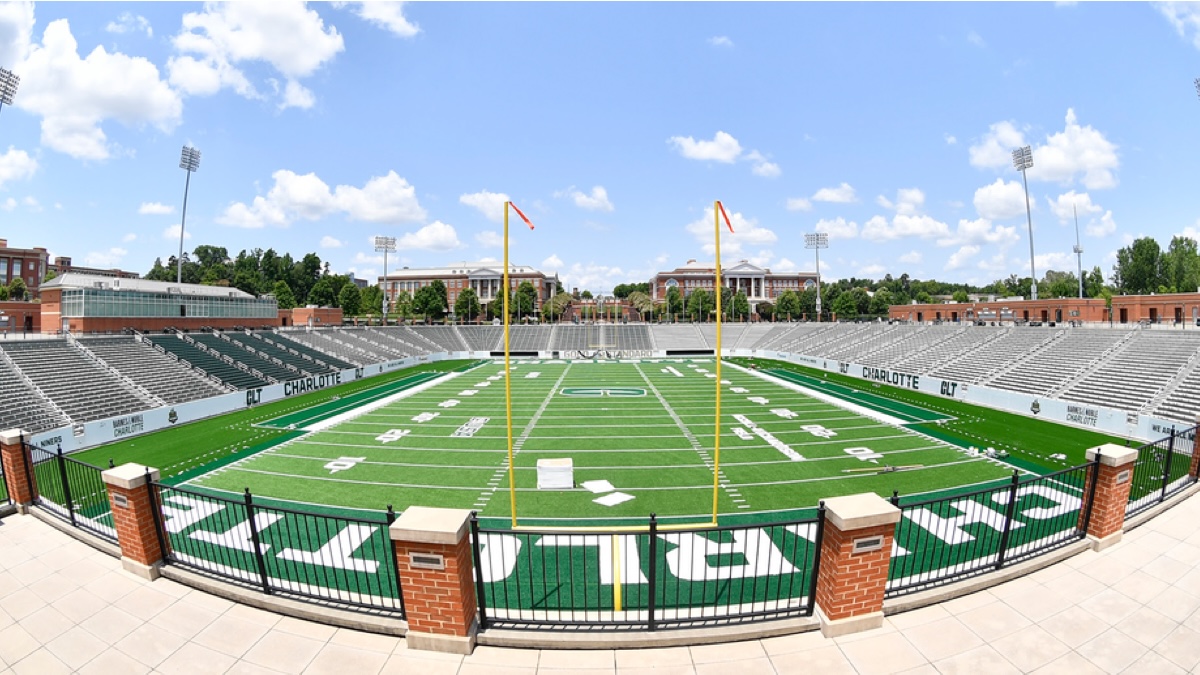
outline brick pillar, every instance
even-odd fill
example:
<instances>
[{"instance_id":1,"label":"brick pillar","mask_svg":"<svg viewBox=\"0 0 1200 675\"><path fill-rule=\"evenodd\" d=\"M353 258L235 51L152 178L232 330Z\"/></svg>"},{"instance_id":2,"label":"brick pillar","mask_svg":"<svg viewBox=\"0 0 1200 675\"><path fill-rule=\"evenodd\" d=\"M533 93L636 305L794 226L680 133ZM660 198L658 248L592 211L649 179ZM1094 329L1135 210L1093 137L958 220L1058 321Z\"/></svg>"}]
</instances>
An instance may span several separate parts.
<instances>
[{"instance_id":1,"label":"brick pillar","mask_svg":"<svg viewBox=\"0 0 1200 675\"><path fill-rule=\"evenodd\" d=\"M1087 536L1091 540L1093 549L1099 551L1121 541L1126 508L1129 500L1132 474L1137 457L1137 449L1113 444L1106 444L1086 450L1086 457L1089 462L1098 460L1098 464L1089 465L1087 476L1088 482L1084 493L1080 524L1085 517L1089 501L1092 497L1090 491L1094 471L1098 471L1091 513L1087 528Z\"/></svg>"},{"instance_id":2,"label":"brick pillar","mask_svg":"<svg viewBox=\"0 0 1200 675\"><path fill-rule=\"evenodd\" d=\"M820 567L817 579L816 609L824 636L834 637L879 627L883 624L882 607L896 525L900 517L900 509L872 492L829 499L825 501L826 517L820 554Z\"/></svg>"},{"instance_id":3,"label":"brick pillar","mask_svg":"<svg viewBox=\"0 0 1200 675\"><path fill-rule=\"evenodd\" d=\"M391 526L389 532L394 545L408 626L406 641L409 648L464 654L470 654L474 647L478 628L477 607L474 585L472 553L469 538L469 524L471 512L467 510L421 507L414 506L404 511Z\"/></svg>"},{"instance_id":4,"label":"brick pillar","mask_svg":"<svg viewBox=\"0 0 1200 675\"><path fill-rule=\"evenodd\" d=\"M0 432L0 459L2 459L3 474L8 488L10 498L20 513L25 514L38 495L36 481L33 477L31 456L23 441L25 431L18 429L10 429Z\"/></svg>"},{"instance_id":5,"label":"brick pillar","mask_svg":"<svg viewBox=\"0 0 1200 675\"><path fill-rule=\"evenodd\" d=\"M150 580L158 578L163 556L155 514L158 505L147 484L147 479L157 481L160 475L158 469L151 469L139 464L128 463L102 472L102 478L106 484L121 553L122 565L126 570Z\"/></svg>"},{"instance_id":6,"label":"brick pillar","mask_svg":"<svg viewBox=\"0 0 1200 675\"><path fill-rule=\"evenodd\" d=\"M1194 478L1200 478L1200 429L1198 429L1194 439L1189 474ZM1196 417L1197 426L1200 427L1200 413Z\"/></svg>"}]
</instances>

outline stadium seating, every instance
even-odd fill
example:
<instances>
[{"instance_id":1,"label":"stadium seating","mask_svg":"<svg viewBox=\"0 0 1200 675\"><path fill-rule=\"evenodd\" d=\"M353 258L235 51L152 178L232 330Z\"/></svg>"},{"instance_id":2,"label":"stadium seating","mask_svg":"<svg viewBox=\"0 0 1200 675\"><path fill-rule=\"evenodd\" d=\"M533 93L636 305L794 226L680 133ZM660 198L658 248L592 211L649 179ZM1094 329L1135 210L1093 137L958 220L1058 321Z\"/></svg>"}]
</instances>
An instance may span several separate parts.
<instances>
[{"instance_id":1,"label":"stadium seating","mask_svg":"<svg viewBox=\"0 0 1200 675\"><path fill-rule=\"evenodd\" d=\"M1106 406L1135 412L1140 411L1150 403L1192 364L1200 345L1200 331L1178 334L1164 331L1142 330L1136 332L1135 337L1125 342L1108 359L1063 389L1058 395L1067 400Z\"/></svg>"},{"instance_id":2,"label":"stadium seating","mask_svg":"<svg viewBox=\"0 0 1200 675\"><path fill-rule=\"evenodd\" d=\"M1042 349L1026 356L988 381L988 386L1042 396L1046 396L1075 379L1109 356L1111 352L1123 342L1133 337L1136 332L1129 330L1103 330L1072 329L1062 332L1061 337Z\"/></svg>"},{"instance_id":3,"label":"stadium seating","mask_svg":"<svg viewBox=\"0 0 1200 675\"><path fill-rule=\"evenodd\" d=\"M930 370L928 374L940 378L962 382L981 383L1032 350L1056 338L1058 332L1049 332L1044 329L1028 327L1011 327L999 329L1000 333L996 338L947 362ZM984 329L988 328L974 327L968 330Z\"/></svg>"},{"instance_id":4,"label":"stadium seating","mask_svg":"<svg viewBox=\"0 0 1200 675\"><path fill-rule=\"evenodd\" d=\"M250 344L263 351L286 361L290 358L292 363L298 366L303 362L311 364L304 370L321 369L317 372L354 368L354 365L330 355L317 351L306 345L288 339L286 334L281 334L272 332L256 331L251 334L252 340Z\"/></svg>"},{"instance_id":5,"label":"stadium seating","mask_svg":"<svg viewBox=\"0 0 1200 675\"><path fill-rule=\"evenodd\" d=\"M41 340L6 344L3 348L13 364L66 414L75 423L83 422L136 412L162 405L162 401L136 390L136 385L98 363L81 350L63 340Z\"/></svg>"},{"instance_id":6,"label":"stadium seating","mask_svg":"<svg viewBox=\"0 0 1200 675\"><path fill-rule=\"evenodd\" d=\"M503 326L460 326L455 329L468 347L468 351L481 351L490 352L502 349L503 331Z\"/></svg>"},{"instance_id":7,"label":"stadium seating","mask_svg":"<svg viewBox=\"0 0 1200 675\"><path fill-rule=\"evenodd\" d=\"M146 337L152 343L175 355L182 361L239 389L257 388L269 384L270 380L263 375L255 375L245 363L240 366L230 357L222 357L200 348L197 343L188 341L177 335L158 335Z\"/></svg>"},{"instance_id":8,"label":"stadium seating","mask_svg":"<svg viewBox=\"0 0 1200 675\"><path fill-rule=\"evenodd\" d=\"M0 407L0 424L4 430L16 428L32 433L69 425L71 421L64 412L30 382L12 362L5 350L0 349L0 389L5 392L4 405Z\"/></svg>"},{"instance_id":9,"label":"stadium seating","mask_svg":"<svg viewBox=\"0 0 1200 675\"><path fill-rule=\"evenodd\" d=\"M510 326L510 351L528 352L543 351L549 350L552 326L529 325Z\"/></svg>"},{"instance_id":10,"label":"stadium seating","mask_svg":"<svg viewBox=\"0 0 1200 675\"><path fill-rule=\"evenodd\" d=\"M356 367L388 360L385 356L348 343L332 335L333 331L291 331L280 334L291 341L301 344L313 350L317 353L332 356Z\"/></svg>"},{"instance_id":11,"label":"stadium seating","mask_svg":"<svg viewBox=\"0 0 1200 675\"><path fill-rule=\"evenodd\" d=\"M130 337L116 338L81 338L79 344L96 356L100 360L117 369L120 373L167 403L174 404L225 394L228 390L186 366L160 352L147 343L140 342Z\"/></svg>"},{"instance_id":12,"label":"stadium seating","mask_svg":"<svg viewBox=\"0 0 1200 675\"><path fill-rule=\"evenodd\" d=\"M947 327L932 336L939 339L924 344L907 356L901 357L892 363L891 368L905 372L923 375L942 365L959 359L965 355L1002 336L1005 329L969 326Z\"/></svg>"},{"instance_id":13,"label":"stadium seating","mask_svg":"<svg viewBox=\"0 0 1200 675\"><path fill-rule=\"evenodd\" d=\"M655 342L661 350L705 350L710 348L699 328L694 324L669 324L654 327L655 337Z\"/></svg>"},{"instance_id":14,"label":"stadium seating","mask_svg":"<svg viewBox=\"0 0 1200 675\"><path fill-rule=\"evenodd\" d=\"M470 351L469 347L460 335L455 326L408 326L404 328L426 344L431 345L433 351L445 351L449 352Z\"/></svg>"}]
</instances>

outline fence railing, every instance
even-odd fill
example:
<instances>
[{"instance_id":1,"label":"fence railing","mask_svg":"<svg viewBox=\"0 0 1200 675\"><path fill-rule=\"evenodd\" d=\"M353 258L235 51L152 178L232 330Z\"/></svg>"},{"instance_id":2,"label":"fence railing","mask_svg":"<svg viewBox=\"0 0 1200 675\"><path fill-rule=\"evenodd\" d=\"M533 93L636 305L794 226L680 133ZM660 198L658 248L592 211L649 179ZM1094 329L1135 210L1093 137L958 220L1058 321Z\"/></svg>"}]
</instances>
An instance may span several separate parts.
<instances>
[{"instance_id":1,"label":"fence railing","mask_svg":"<svg viewBox=\"0 0 1200 675\"><path fill-rule=\"evenodd\" d=\"M403 617L404 611L395 556L387 529L396 517L390 507L377 518L353 518L256 504L248 489L240 499L149 482L161 510L160 541L167 562L273 594L282 595L339 606L370 610Z\"/></svg>"},{"instance_id":2,"label":"fence railing","mask_svg":"<svg viewBox=\"0 0 1200 675\"><path fill-rule=\"evenodd\" d=\"M475 557L476 588L482 626L531 627L552 625L586 628L654 629L812 615L824 515L823 507L817 519L788 523L684 529L663 529L652 514L646 528L578 531L485 528L472 518L471 539Z\"/></svg>"},{"instance_id":3,"label":"fence railing","mask_svg":"<svg viewBox=\"0 0 1200 675\"><path fill-rule=\"evenodd\" d=\"M902 504L899 496L893 496L892 502L901 509L901 519L897 527L885 595L891 597L924 590L1002 568L1081 539L1086 535L1090 509L1096 480L1087 478L1088 464L1045 475L1021 479L1016 471L1008 485L953 497Z\"/></svg>"},{"instance_id":4,"label":"fence railing","mask_svg":"<svg viewBox=\"0 0 1200 675\"><path fill-rule=\"evenodd\" d=\"M1198 427L1177 430L1173 428L1167 437L1141 446L1137 450L1138 454L1132 475L1130 496L1126 511L1126 518L1151 508L1195 482L1195 478L1189 475L1193 439Z\"/></svg>"},{"instance_id":5,"label":"fence railing","mask_svg":"<svg viewBox=\"0 0 1200 675\"><path fill-rule=\"evenodd\" d=\"M33 477L39 491L35 505L76 527L83 529L105 540L116 543L117 535L113 525L107 489L101 476L103 469L66 456L59 446L54 452L27 444L31 457Z\"/></svg>"}]
</instances>

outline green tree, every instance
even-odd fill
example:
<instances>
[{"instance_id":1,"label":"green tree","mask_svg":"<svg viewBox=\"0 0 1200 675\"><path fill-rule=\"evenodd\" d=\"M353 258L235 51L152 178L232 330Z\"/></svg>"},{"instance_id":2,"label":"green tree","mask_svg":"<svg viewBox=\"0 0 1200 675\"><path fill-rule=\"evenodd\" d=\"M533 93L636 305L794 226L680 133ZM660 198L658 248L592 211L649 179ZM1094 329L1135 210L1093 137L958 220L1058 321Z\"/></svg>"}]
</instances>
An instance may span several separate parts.
<instances>
[{"instance_id":1,"label":"green tree","mask_svg":"<svg viewBox=\"0 0 1200 675\"><path fill-rule=\"evenodd\" d=\"M411 316L414 308L413 299L408 290L401 290L394 295L393 302L393 306L389 307L389 313L395 313L403 320Z\"/></svg>"},{"instance_id":2,"label":"green tree","mask_svg":"<svg viewBox=\"0 0 1200 675\"><path fill-rule=\"evenodd\" d=\"M968 293L964 290L958 290L953 295L953 300L957 303L965 303L969 301L969 297Z\"/></svg>"},{"instance_id":3,"label":"green tree","mask_svg":"<svg viewBox=\"0 0 1200 675\"><path fill-rule=\"evenodd\" d=\"M684 298L678 286L671 286L667 288L666 299L667 311L672 320L684 312Z\"/></svg>"},{"instance_id":4,"label":"green tree","mask_svg":"<svg viewBox=\"0 0 1200 675\"><path fill-rule=\"evenodd\" d=\"M296 300L294 294L291 289L285 281L280 280L275 283L272 291L276 299L279 309L291 309L296 307Z\"/></svg>"},{"instance_id":5,"label":"green tree","mask_svg":"<svg viewBox=\"0 0 1200 675\"><path fill-rule=\"evenodd\" d=\"M319 257L312 253L304 255L302 260L291 265L289 282L299 301L306 304L316 304L307 297L320 278L322 265ZM286 258L290 260L290 255Z\"/></svg>"},{"instance_id":6,"label":"green tree","mask_svg":"<svg viewBox=\"0 0 1200 675\"><path fill-rule=\"evenodd\" d=\"M343 315L356 316L362 312L362 307L361 303L362 295L360 290L356 284L352 283L344 283L338 295L338 304L343 311Z\"/></svg>"},{"instance_id":7,"label":"green tree","mask_svg":"<svg viewBox=\"0 0 1200 675\"><path fill-rule=\"evenodd\" d=\"M363 313L370 314L382 311L382 305L383 293L379 286L375 285L370 285L361 291L361 308Z\"/></svg>"},{"instance_id":8,"label":"green tree","mask_svg":"<svg viewBox=\"0 0 1200 675\"><path fill-rule=\"evenodd\" d=\"M802 313L800 299L798 295L791 289L786 289L777 298L775 312L781 319L789 321L799 319Z\"/></svg>"},{"instance_id":9,"label":"green tree","mask_svg":"<svg viewBox=\"0 0 1200 675\"><path fill-rule=\"evenodd\" d=\"M687 313L694 321L705 321L710 313L715 309L715 301L712 295L707 291L703 289L697 289L691 293L687 300Z\"/></svg>"},{"instance_id":10,"label":"green tree","mask_svg":"<svg viewBox=\"0 0 1200 675\"><path fill-rule=\"evenodd\" d=\"M527 281L523 281L519 285L510 300L510 312L512 316L523 317L527 317L533 315L536 307L537 295L537 291L531 282Z\"/></svg>"},{"instance_id":11,"label":"green tree","mask_svg":"<svg viewBox=\"0 0 1200 675\"><path fill-rule=\"evenodd\" d=\"M934 299L932 297L927 291L921 291L917 293L916 299L918 303L925 304L930 304L934 303Z\"/></svg>"},{"instance_id":12,"label":"green tree","mask_svg":"<svg viewBox=\"0 0 1200 675\"><path fill-rule=\"evenodd\" d=\"M0 301L6 301L10 299L9 294L9 290L8 286L0 285Z\"/></svg>"},{"instance_id":13,"label":"green tree","mask_svg":"<svg viewBox=\"0 0 1200 675\"><path fill-rule=\"evenodd\" d=\"M887 315L892 304L892 294L885 288L881 288L874 293L868 307L868 313L875 315ZM966 292L960 291L963 297L965 302Z\"/></svg>"},{"instance_id":14,"label":"green tree","mask_svg":"<svg viewBox=\"0 0 1200 675\"><path fill-rule=\"evenodd\" d=\"M27 285L21 277L17 276L10 281L8 287L9 299L16 301L23 301L27 299L28 291Z\"/></svg>"},{"instance_id":15,"label":"green tree","mask_svg":"<svg viewBox=\"0 0 1200 675\"><path fill-rule=\"evenodd\" d=\"M1128 294L1146 294L1155 291L1163 282L1163 263L1161 251L1157 242L1152 237L1144 237L1136 240L1129 246L1119 249L1117 253L1117 263L1114 267L1114 283L1119 291Z\"/></svg>"},{"instance_id":16,"label":"green tree","mask_svg":"<svg viewBox=\"0 0 1200 675\"><path fill-rule=\"evenodd\" d=\"M313 286L307 295L305 304L316 305L322 307L332 307L336 305L338 297L338 289L333 276L323 276Z\"/></svg>"},{"instance_id":17,"label":"green tree","mask_svg":"<svg viewBox=\"0 0 1200 675\"><path fill-rule=\"evenodd\" d=\"M840 319L851 319L857 317L859 313L856 301L854 295L850 292L843 292L834 300L831 306L831 311Z\"/></svg>"},{"instance_id":18,"label":"green tree","mask_svg":"<svg viewBox=\"0 0 1200 675\"><path fill-rule=\"evenodd\" d=\"M443 318L448 308L448 302L444 285L439 279L417 290L412 301L412 308L414 312L425 316L426 320L439 320Z\"/></svg>"},{"instance_id":19,"label":"green tree","mask_svg":"<svg viewBox=\"0 0 1200 675\"><path fill-rule=\"evenodd\" d=\"M1200 254L1197 250L1197 242L1190 237L1174 236L1166 252L1163 256L1163 269L1166 280L1165 284L1169 286L1173 292L1193 292L1200 288Z\"/></svg>"},{"instance_id":20,"label":"green tree","mask_svg":"<svg viewBox=\"0 0 1200 675\"><path fill-rule=\"evenodd\" d=\"M1103 274L1099 266L1095 266L1090 273L1085 274L1084 292L1086 297L1093 298L1101 297L1101 294L1105 287L1105 282Z\"/></svg>"},{"instance_id":21,"label":"green tree","mask_svg":"<svg viewBox=\"0 0 1200 675\"><path fill-rule=\"evenodd\" d=\"M628 294L627 299L631 307L640 314L643 320L647 320L653 313L655 306L654 302L647 293L640 290L635 290Z\"/></svg>"},{"instance_id":22,"label":"green tree","mask_svg":"<svg viewBox=\"0 0 1200 675\"><path fill-rule=\"evenodd\" d=\"M748 320L750 313L750 308L748 299L744 292L739 290L734 296L732 302L732 308L731 315L737 320L743 321Z\"/></svg>"},{"instance_id":23,"label":"green tree","mask_svg":"<svg viewBox=\"0 0 1200 675\"><path fill-rule=\"evenodd\" d=\"M775 312L775 306L771 303L767 301L759 302L755 309L761 320L773 320Z\"/></svg>"},{"instance_id":24,"label":"green tree","mask_svg":"<svg viewBox=\"0 0 1200 675\"><path fill-rule=\"evenodd\" d=\"M467 322L473 321L477 319L481 313L482 309L479 299L473 288L467 288L459 293L455 302L454 311L459 320Z\"/></svg>"},{"instance_id":25,"label":"green tree","mask_svg":"<svg viewBox=\"0 0 1200 675\"><path fill-rule=\"evenodd\" d=\"M51 270L46 272L46 276L42 279L42 283L50 281L57 277L57 273Z\"/></svg>"},{"instance_id":26,"label":"green tree","mask_svg":"<svg viewBox=\"0 0 1200 675\"><path fill-rule=\"evenodd\" d=\"M593 299L593 295L590 290L585 289L581 294L580 298L585 299Z\"/></svg>"}]
</instances>

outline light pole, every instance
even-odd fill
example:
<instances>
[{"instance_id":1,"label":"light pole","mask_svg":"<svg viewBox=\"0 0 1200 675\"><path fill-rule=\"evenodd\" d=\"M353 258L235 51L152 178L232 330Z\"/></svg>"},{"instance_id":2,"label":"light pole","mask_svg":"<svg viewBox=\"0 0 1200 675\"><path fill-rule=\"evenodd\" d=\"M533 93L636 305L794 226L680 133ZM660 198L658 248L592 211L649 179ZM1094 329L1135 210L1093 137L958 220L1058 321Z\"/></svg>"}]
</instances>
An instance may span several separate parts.
<instances>
[{"instance_id":1,"label":"light pole","mask_svg":"<svg viewBox=\"0 0 1200 675\"><path fill-rule=\"evenodd\" d=\"M1035 268L1031 213L1028 192L1028 187L1026 171L1034 165L1030 145L1022 148L1014 149L1012 155L1014 167L1022 173L1024 183L1029 233L1031 274L1031 299L1038 300L1037 283Z\"/></svg>"},{"instance_id":2,"label":"light pole","mask_svg":"<svg viewBox=\"0 0 1200 675\"><path fill-rule=\"evenodd\" d=\"M1073 249L1077 256L1077 265L1079 277L1079 298L1083 299L1082 257L1083 250L1080 244L1077 213L1077 208L1073 203L1073 211L1075 219L1075 227L1077 242Z\"/></svg>"},{"instance_id":3,"label":"light pole","mask_svg":"<svg viewBox=\"0 0 1200 675\"><path fill-rule=\"evenodd\" d=\"M182 149L180 164L180 168L186 170L185 190L181 220L181 225L179 251L177 259L177 283L182 284L182 260L187 201L191 173L198 170L201 154L197 149L185 145Z\"/></svg>"},{"instance_id":4,"label":"light pole","mask_svg":"<svg viewBox=\"0 0 1200 675\"><path fill-rule=\"evenodd\" d=\"M387 317L389 305L389 300L387 292L387 252L396 250L396 238L385 236L374 236L374 242L375 252L384 252L384 273L381 288L383 297L381 303L382 325L387 326Z\"/></svg>"},{"instance_id":5,"label":"light pole","mask_svg":"<svg viewBox=\"0 0 1200 675\"><path fill-rule=\"evenodd\" d=\"M806 248L815 250L816 260L816 272L817 276L816 295L816 309L817 321L820 322L822 309L821 304L821 289L820 274L819 251L824 248L828 248L828 234L821 232L805 234L805 242Z\"/></svg>"},{"instance_id":6,"label":"light pole","mask_svg":"<svg viewBox=\"0 0 1200 675\"><path fill-rule=\"evenodd\" d=\"M0 67L0 111L5 104L11 106L21 78L11 71Z\"/></svg>"}]
</instances>

